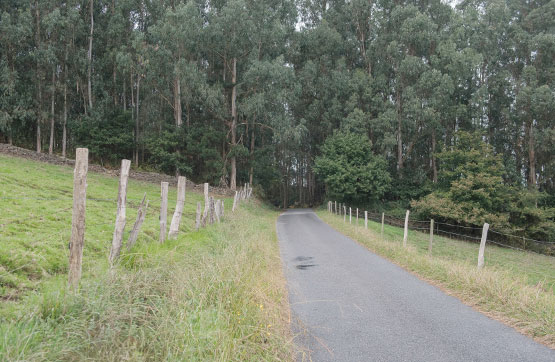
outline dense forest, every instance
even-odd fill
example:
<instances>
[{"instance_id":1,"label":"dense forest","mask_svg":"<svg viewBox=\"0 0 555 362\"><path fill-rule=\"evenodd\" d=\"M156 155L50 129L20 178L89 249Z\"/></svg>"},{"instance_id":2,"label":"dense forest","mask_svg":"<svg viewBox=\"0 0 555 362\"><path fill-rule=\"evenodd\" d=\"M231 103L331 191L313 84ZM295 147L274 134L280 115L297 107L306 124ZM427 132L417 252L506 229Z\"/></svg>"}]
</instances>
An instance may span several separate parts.
<instances>
[{"instance_id":1,"label":"dense forest","mask_svg":"<svg viewBox=\"0 0 555 362\"><path fill-rule=\"evenodd\" d=\"M555 0L465 0L450 4L437 0L156 0L1 0L0 5L0 141L45 152L70 156L76 147L87 146L96 162L115 167L121 158L132 159L135 167L185 175L195 181L206 181L235 189L246 181L256 185L258 194L281 206L318 204L327 198L377 209L400 210L410 206L416 215L478 226L486 220L497 228L544 240L555 240Z\"/></svg>"}]
</instances>

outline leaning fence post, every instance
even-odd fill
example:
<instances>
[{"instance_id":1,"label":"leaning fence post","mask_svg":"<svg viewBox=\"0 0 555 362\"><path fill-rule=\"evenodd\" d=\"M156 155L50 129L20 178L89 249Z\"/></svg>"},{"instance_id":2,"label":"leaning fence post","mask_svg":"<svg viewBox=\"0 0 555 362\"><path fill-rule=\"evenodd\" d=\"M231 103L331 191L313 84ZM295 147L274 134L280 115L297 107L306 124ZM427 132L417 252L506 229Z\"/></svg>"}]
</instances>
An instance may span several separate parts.
<instances>
[{"instance_id":1,"label":"leaning fence post","mask_svg":"<svg viewBox=\"0 0 555 362\"><path fill-rule=\"evenodd\" d=\"M145 206L146 192L145 192L141 203L138 210L136 220L128 239L127 244L127 249L129 252L137 240L140 229L145 218L147 207L148 209L148 199Z\"/></svg>"},{"instance_id":2,"label":"leaning fence post","mask_svg":"<svg viewBox=\"0 0 555 362\"><path fill-rule=\"evenodd\" d=\"M367 216L368 212L366 211L364 212L365 216L365 229L369 228L368 227L368 220Z\"/></svg>"},{"instance_id":3,"label":"leaning fence post","mask_svg":"<svg viewBox=\"0 0 555 362\"><path fill-rule=\"evenodd\" d=\"M180 221L182 216L185 201L186 193L186 179L183 175L178 177L177 193L177 197L176 208L173 215L168 234L168 238L176 238L179 230Z\"/></svg>"},{"instance_id":4,"label":"leaning fence post","mask_svg":"<svg viewBox=\"0 0 555 362\"><path fill-rule=\"evenodd\" d=\"M430 234L429 245L428 252L431 256L432 251L433 241L434 232L433 234L434 228L434 219L431 219L430 222Z\"/></svg>"},{"instance_id":5,"label":"leaning fence post","mask_svg":"<svg viewBox=\"0 0 555 362\"><path fill-rule=\"evenodd\" d=\"M478 268L482 268L484 264L484 254L488 231L489 227L489 223L484 223L483 228L478 258Z\"/></svg>"},{"instance_id":6,"label":"leaning fence post","mask_svg":"<svg viewBox=\"0 0 555 362\"><path fill-rule=\"evenodd\" d=\"M72 225L70 243L69 264L68 283L70 287L76 288L81 276L85 226L86 197L88 162L88 148L76 148L76 155L74 173L73 198Z\"/></svg>"},{"instance_id":7,"label":"leaning fence post","mask_svg":"<svg viewBox=\"0 0 555 362\"><path fill-rule=\"evenodd\" d=\"M404 226L404 234L403 241L403 245L405 248L407 244L408 234L408 226L409 214L409 210L407 210L406 213L405 221Z\"/></svg>"},{"instance_id":8,"label":"leaning fence post","mask_svg":"<svg viewBox=\"0 0 555 362\"><path fill-rule=\"evenodd\" d=\"M160 227L159 242L162 243L165 241L166 235L167 213L168 197L168 182L161 182L161 190L160 223Z\"/></svg>"},{"instance_id":9,"label":"leaning fence post","mask_svg":"<svg viewBox=\"0 0 555 362\"><path fill-rule=\"evenodd\" d=\"M123 234L126 223L126 201L127 185L131 161L129 160L123 159L121 163L121 168L119 184L117 204L117 209L115 227L113 235L112 245L109 259L111 267L119 257L122 245Z\"/></svg>"},{"instance_id":10,"label":"leaning fence post","mask_svg":"<svg viewBox=\"0 0 555 362\"><path fill-rule=\"evenodd\" d=\"M385 216L384 212L382 212L381 225L381 237L383 241L384 239L384 222Z\"/></svg>"}]
</instances>

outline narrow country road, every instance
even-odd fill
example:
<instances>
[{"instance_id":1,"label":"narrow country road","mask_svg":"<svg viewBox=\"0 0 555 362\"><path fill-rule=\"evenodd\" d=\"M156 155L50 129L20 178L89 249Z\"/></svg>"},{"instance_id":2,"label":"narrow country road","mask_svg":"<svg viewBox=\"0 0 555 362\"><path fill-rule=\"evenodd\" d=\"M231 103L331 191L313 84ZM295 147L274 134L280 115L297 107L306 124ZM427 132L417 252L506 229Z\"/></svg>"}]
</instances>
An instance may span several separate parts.
<instances>
[{"instance_id":1,"label":"narrow country road","mask_svg":"<svg viewBox=\"0 0 555 362\"><path fill-rule=\"evenodd\" d=\"M277 229L283 263L288 283L294 333L298 336L295 341L311 353L305 360L320 361L488 361L555 361L555 352L495 320L489 318L390 262L374 254L333 229L322 221L310 210L288 210L280 216L277 223Z\"/></svg>"}]
</instances>

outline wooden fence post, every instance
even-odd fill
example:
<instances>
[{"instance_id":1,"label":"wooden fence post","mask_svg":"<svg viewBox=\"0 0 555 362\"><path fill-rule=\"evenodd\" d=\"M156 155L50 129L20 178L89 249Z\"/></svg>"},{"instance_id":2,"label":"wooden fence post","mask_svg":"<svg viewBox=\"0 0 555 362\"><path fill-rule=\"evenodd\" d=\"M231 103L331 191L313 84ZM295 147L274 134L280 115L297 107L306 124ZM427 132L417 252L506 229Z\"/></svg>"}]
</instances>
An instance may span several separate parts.
<instances>
[{"instance_id":1,"label":"wooden fence post","mask_svg":"<svg viewBox=\"0 0 555 362\"><path fill-rule=\"evenodd\" d=\"M338 214L337 201L335 201L335 213Z\"/></svg>"},{"instance_id":2,"label":"wooden fence post","mask_svg":"<svg viewBox=\"0 0 555 362\"><path fill-rule=\"evenodd\" d=\"M383 242L384 239L384 220L385 216L384 212L382 212L381 225L381 236Z\"/></svg>"},{"instance_id":3,"label":"wooden fence post","mask_svg":"<svg viewBox=\"0 0 555 362\"><path fill-rule=\"evenodd\" d=\"M198 231L201 225L201 222L202 206L200 202L197 202L196 216L195 225L195 229Z\"/></svg>"},{"instance_id":4,"label":"wooden fence post","mask_svg":"<svg viewBox=\"0 0 555 362\"><path fill-rule=\"evenodd\" d=\"M367 216L368 212L366 210L365 212L365 229L369 228L368 227L368 221Z\"/></svg>"},{"instance_id":5,"label":"wooden fence post","mask_svg":"<svg viewBox=\"0 0 555 362\"><path fill-rule=\"evenodd\" d=\"M408 226L409 214L409 210L407 210L406 213L405 221L404 226L404 234L403 241L403 245L405 248L407 244L408 234Z\"/></svg>"},{"instance_id":6,"label":"wooden fence post","mask_svg":"<svg viewBox=\"0 0 555 362\"><path fill-rule=\"evenodd\" d=\"M221 201L222 200L218 199L215 204L215 218L218 224L219 223L220 223L221 204Z\"/></svg>"},{"instance_id":7,"label":"wooden fence post","mask_svg":"<svg viewBox=\"0 0 555 362\"><path fill-rule=\"evenodd\" d=\"M166 237L167 214L168 198L168 182L161 182L161 190L160 223L160 227L159 242L162 243L165 241Z\"/></svg>"},{"instance_id":8,"label":"wooden fence post","mask_svg":"<svg viewBox=\"0 0 555 362\"><path fill-rule=\"evenodd\" d=\"M74 172L73 197L72 225L71 230L69 264L68 283L70 287L77 288L81 276L83 248L84 243L85 225L86 197L88 162L88 148L77 148Z\"/></svg>"},{"instance_id":9,"label":"wooden fence post","mask_svg":"<svg viewBox=\"0 0 555 362\"><path fill-rule=\"evenodd\" d=\"M483 228L478 258L478 268L482 268L484 264L484 254L488 231L489 227L489 223L484 223Z\"/></svg>"},{"instance_id":10,"label":"wooden fence post","mask_svg":"<svg viewBox=\"0 0 555 362\"><path fill-rule=\"evenodd\" d=\"M215 222L215 206L214 199L211 195L209 198L209 223L212 224Z\"/></svg>"},{"instance_id":11,"label":"wooden fence post","mask_svg":"<svg viewBox=\"0 0 555 362\"><path fill-rule=\"evenodd\" d=\"M352 210L350 206L349 208L349 219L351 225L352 223Z\"/></svg>"},{"instance_id":12,"label":"wooden fence post","mask_svg":"<svg viewBox=\"0 0 555 362\"><path fill-rule=\"evenodd\" d=\"M225 202L222 198L221 203L221 218L225 217L224 216Z\"/></svg>"},{"instance_id":13,"label":"wooden fence post","mask_svg":"<svg viewBox=\"0 0 555 362\"><path fill-rule=\"evenodd\" d=\"M126 201L127 185L131 160L122 159L121 166L117 204L117 212L111 250L109 259L112 267L119 257L121 251L123 235L126 223Z\"/></svg>"},{"instance_id":14,"label":"wooden fence post","mask_svg":"<svg viewBox=\"0 0 555 362\"><path fill-rule=\"evenodd\" d=\"M236 208L238 199L238 193L236 190L235 193L232 209L232 212L234 212Z\"/></svg>"},{"instance_id":15,"label":"wooden fence post","mask_svg":"<svg viewBox=\"0 0 555 362\"><path fill-rule=\"evenodd\" d=\"M343 205L343 209L344 223L346 222L346 206Z\"/></svg>"},{"instance_id":16,"label":"wooden fence post","mask_svg":"<svg viewBox=\"0 0 555 362\"><path fill-rule=\"evenodd\" d=\"M360 209L356 208L356 224L358 227L359 217L359 210Z\"/></svg>"},{"instance_id":17,"label":"wooden fence post","mask_svg":"<svg viewBox=\"0 0 555 362\"><path fill-rule=\"evenodd\" d=\"M430 222L430 234L429 245L428 252L430 256L432 253L433 239L434 223L434 219L431 219Z\"/></svg>"},{"instance_id":18,"label":"wooden fence post","mask_svg":"<svg viewBox=\"0 0 555 362\"><path fill-rule=\"evenodd\" d=\"M182 216L185 201L186 193L186 179L183 175L178 177L177 193L177 197L176 208L173 215L168 234L168 238L173 239L171 238L176 238L179 230L180 221Z\"/></svg>"},{"instance_id":19,"label":"wooden fence post","mask_svg":"<svg viewBox=\"0 0 555 362\"><path fill-rule=\"evenodd\" d=\"M146 192L145 192L141 203L138 210L136 220L133 227L128 239L127 244L127 249L129 252L135 243L136 243L140 229L145 218L147 208L149 202L147 200L145 205L146 196Z\"/></svg>"},{"instance_id":20,"label":"wooden fence post","mask_svg":"<svg viewBox=\"0 0 555 362\"><path fill-rule=\"evenodd\" d=\"M208 214L209 208L209 185L208 183L204 183L204 196L205 202L204 209L203 218L206 218Z\"/></svg>"}]
</instances>

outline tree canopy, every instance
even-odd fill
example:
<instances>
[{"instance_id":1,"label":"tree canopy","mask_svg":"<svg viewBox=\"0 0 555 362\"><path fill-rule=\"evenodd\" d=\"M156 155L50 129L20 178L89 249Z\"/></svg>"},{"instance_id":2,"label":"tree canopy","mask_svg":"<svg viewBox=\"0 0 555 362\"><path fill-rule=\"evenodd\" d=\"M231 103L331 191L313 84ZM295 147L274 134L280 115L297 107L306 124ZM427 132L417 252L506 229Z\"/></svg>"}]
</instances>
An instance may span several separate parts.
<instances>
[{"instance_id":1,"label":"tree canopy","mask_svg":"<svg viewBox=\"0 0 555 362\"><path fill-rule=\"evenodd\" d=\"M425 214L441 213L461 222L476 223L484 220L538 235L552 235L555 180L555 29L553 0L459 1L456 5L440 0L413 1L273 0L78 0L56 1L21 0L0 2L0 140L39 151L71 155L75 147L86 146L98 162L115 165L120 157L133 159L135 167L146 168L234 188L246 181L258 186L258 191L277 206L314 205L329 197L358 204L409 206L411 202ZM521 195L507 204L505 194Z\"/></svg>"}]
</instances>

